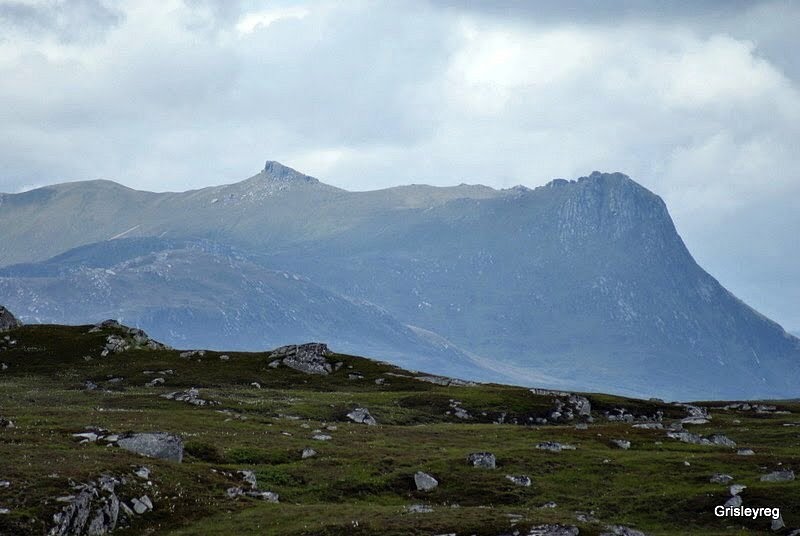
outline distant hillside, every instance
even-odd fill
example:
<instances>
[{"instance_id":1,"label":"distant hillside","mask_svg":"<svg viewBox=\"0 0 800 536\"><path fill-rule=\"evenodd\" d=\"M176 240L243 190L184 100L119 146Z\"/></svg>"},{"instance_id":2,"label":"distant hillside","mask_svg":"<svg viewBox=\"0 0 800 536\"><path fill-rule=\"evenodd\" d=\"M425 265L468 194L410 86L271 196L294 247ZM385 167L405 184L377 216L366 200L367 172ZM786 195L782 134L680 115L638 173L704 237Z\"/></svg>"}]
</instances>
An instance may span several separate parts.
<instances>
[{"instance_id":1,"label":"distant hillside","mask_svg":"<svg viewBox=\"0 0 800 536\"><path fill-rule=\"evenodd\" d=\"M480 186L434 187L416 185L369 192L347 192L270 161L262 172L240 183L189 192L159 194L137 192L109 182L69 183L0 198L0 263L43 261L70 248L116 238L90 255L115 256L113 243L140 235L173 240L209 241L246 252L248 267L300 275L306 283L350 302L374 304L397 324L411 328L415 336L391 344L412 361L420 355L419 340L458 349L465 360L429 353L430 368L456 376L491 377L482 367L498 370L528 384L676 398L797 397L800 393L800 341L732 295L696 263L678 235L663 200L624 175L597 173L572 181L559 179L535 190L519 187L499 191ZM59 294L59 287L74 285L66 274L46 284L37 271L55 269L60 274L72 273L68 259L90 254L81 250L25 269L9 268L0 283L12 297L6 301L23 315L46 317L59 307L68 312L75 294ZM327 319L307 315L317 310L308 292L297 292L283 302L299 313L286 319L331 340L341 330ZM187 344L224 347L204 315L187 315L175 323ZM269 325L271 314L284 319L282 309L271 311L235 292L225 300L224 311L250 311L258 320L245 326ZM136 275L107 316L126 316L130 308L145 309L144 277ZM202 291L181 288L175 280L165 279L157 290L165 305ZM347 333L348 351L369 354L372 342L357 343L361 320ZM184 279L204 279L208 263L185 260ZM139 316L154 333L168 318ZM202 289L208 311L216 308L214 297L228 294ZM83 274L84 280L104 280L102 276ZM482 363L477 370L464 363Z\"/></svg>"}]
</instances>

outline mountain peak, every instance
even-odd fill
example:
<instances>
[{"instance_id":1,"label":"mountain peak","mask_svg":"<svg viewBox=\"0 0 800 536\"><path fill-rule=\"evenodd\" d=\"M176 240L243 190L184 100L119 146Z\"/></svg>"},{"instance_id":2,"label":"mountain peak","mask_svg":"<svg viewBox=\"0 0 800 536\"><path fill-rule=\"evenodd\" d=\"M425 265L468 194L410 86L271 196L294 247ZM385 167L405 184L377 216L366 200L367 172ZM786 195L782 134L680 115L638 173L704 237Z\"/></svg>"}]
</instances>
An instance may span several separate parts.
<instances>
[{"instance_id":1,"label":"mountain peak","mask_svg":"<svg viewBox=\"0 0 800 536\"><path fill-rule=\"evenodd\" d=\"M317 179L304 174L294 169L284 165L279 162L269 160L265 162L265 168L261 171L261 175L266 177L271 180L289 183L297 182L306 183L320 183Z\"/></svg>"}]
</instances>

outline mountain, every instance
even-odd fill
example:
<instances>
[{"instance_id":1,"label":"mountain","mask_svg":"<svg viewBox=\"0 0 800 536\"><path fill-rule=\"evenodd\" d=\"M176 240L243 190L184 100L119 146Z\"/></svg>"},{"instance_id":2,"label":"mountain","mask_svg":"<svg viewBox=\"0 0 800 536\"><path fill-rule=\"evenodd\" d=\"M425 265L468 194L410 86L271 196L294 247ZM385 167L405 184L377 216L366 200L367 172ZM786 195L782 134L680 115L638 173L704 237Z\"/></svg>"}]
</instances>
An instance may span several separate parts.
<instances>
[{"instance_id":1,"label":"mountain","mask_svg":"<svg viewBox=\"0 0 800 536\"><path fill-rule=\"evenodd\" d=\"M536 189L518 187L500 191L480 186L435 187L415 185L370 192L347 192L270 161L262 172L240 183L190 192L157 194L133 191L111 183L74 183L0 197L0 224L4 230L0 254L3 263L39 261L64 249L115 237L150 236L186 240L205 240L246 251L250 265L300 275L318 288L359 303L375 304L426 342L469 351L468 361L431 358L438 372L486 380L485 371L460 369L466 361L513 375L517 382L567 389L582 389L674 398L744 398L797 396L800 373L800 341L732 295L696 263L678 235L663 200L621 173L596 173L571 181L558 179ZM55 292L28 277L45 266L65 263L58 257L21 272L8 267L0 284L20 296L34 286L39 297ZM166 301L181 290L169 282L159 289ZM25 299L6 302L26 318ZM142 279L129 287L135 296ZM294 307L302 308L304 296L300 294ZM187 319L181 329L194 334ZM115 306L124 313L126 301ZM39 307L40 314L56 306Z\"/></svg>"},{"instance_id":2,"label":"mountain","mask_svg":"<svg viewBox=\"0 0 800 536\"><path fill-rule=\"evenodd\" d=\"M412 367L425 367L434 372L457 369L468 375L503 377L482 367L452 345L421 335L412 327L404 325L381 308L362 300L354 300L323 289L297 274L265 269L234 249L205 242L140 238L113 240L76 248L47 261L0 268L0 294L24 321L39 323L91 323L111 317L148 330L154 337L171 345L185 347L220 348L223 342L229 350L267 349L302 340L324 340L342 351L360 350L369 355L381 356Z\"/></svg>"}]
</instances>

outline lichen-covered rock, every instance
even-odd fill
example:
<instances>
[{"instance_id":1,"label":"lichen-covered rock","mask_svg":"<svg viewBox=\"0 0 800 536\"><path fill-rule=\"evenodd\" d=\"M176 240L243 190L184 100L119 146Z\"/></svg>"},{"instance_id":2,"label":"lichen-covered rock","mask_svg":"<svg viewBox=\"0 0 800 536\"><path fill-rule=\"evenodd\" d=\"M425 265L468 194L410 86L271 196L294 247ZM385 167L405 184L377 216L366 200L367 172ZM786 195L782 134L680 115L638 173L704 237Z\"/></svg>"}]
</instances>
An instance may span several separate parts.
<instances>
[{"instance_id":1,"label":"lichen-covered rock","mask_svg":"<svg viewBox=\"0 0 800 536\"><path fill-rule=\"evenodd\" d=\"M117 445L126 450L142 455L164 460L173 461L180 463L182 461L184 449L182 439L175 435L162 432L154 432L152 433L135 433L121 438L117 441Z\"/></svg>"},{"instance_id":2,"label":"lichen-covered rock","mask_svg":"<svg viewBox=\"0 0 800 536\"><path fill-rule=\"evenodd\" d=\"M9 310L4 307L5 306L0 305L0 332L2 332L17 328L21 326L21 324Z\"/></svg>"},{"instance_id":3,"label":"lichen-covered rock","mask_svg":"<svg viewBox=\"0 0 800 536\"><path fill-rule=\"evenodd\" d=\"M116 528L120 512L120 501L116 493L116 487L121 483L118 479L108 476L102 476L98 480L81 486L79 491L62 511L53 516L54 525L47 534L51 536L93 536L106 534L111 532Z\"/></svg>"},{"instance_id":4,"label":"lichen-covered rock","mask_svg":"<svg viewBox=\"0 0 800 536\"><path fill-rule=\"evenodd\" d=\"M332 364L328 362L327 357L332 354L325 343L307 343L305 344L284 346L270 351L270 359L278 358L277 362L296 370L309 374L328 375L335 371ZM270 366L278 366L271 363Z\"/></svg>"},{"instance_id":5,"label":"lichen-covered rock","mask_svg":"<svg viewBox=\"0 0 800 536\"><path fill-rule=\"evenodd\" d=\"M496 459L495 455L489 452L476 452L468 455L467 459L469 463L475 467L490 469L496 469Z\"/></svg>"},{"instance_id":6,"label":"lichen-covered rock","mask_svg":"<svg viewBox=\"0 0 800 536\"><path fill-rule=\"evenodd\" d=\"M782 470L780 471L775 471L766 475L762 475L759 479L763 482L787 482L795 480L795 475L794 471L790 470Z\"/></svg>"},{"instance_id":7,"label":"lichen-covered rock","mask_svg":"<svg viewBox=\"0 0 800 536\"><path fill-rule=\"evenodd\" d=\"M366 408L357 408L347 414L347 417L354 422L367 425L375 425L378 423L375 419Z\"/></svg>"},{"instance_id":8,"label":"lichen-covered rock","mask_svg":"<svg viewBox=\"0 0 800 536\"><path fill-rule=\"evenodd\" d=\"M435 489L439 484L438 480L431 475L424 472L419 471L414 474L414 479L417 490L422 491L429 491Z\"/></svg>"}]
</instances>

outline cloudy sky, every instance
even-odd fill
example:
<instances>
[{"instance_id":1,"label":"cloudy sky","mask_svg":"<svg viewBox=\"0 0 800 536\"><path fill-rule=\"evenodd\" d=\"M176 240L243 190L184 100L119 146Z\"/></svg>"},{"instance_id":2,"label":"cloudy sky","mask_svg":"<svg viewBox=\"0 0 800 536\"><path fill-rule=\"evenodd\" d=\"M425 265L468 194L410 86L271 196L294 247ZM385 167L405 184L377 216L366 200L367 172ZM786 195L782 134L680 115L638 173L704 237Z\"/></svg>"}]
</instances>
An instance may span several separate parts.
<instances>
[{"instance_id":1,"label":"cloudy sky","mask_svg":"<svg viewBox=\"0 0 800 536\"><path fill-rule=\"evenodd\" d=\"M266 159L278 160L330 183L350 189L371 189L412 182L438 184L481 183L499 187L540 185L555 177L574 178L596 170L625 172L666 199L679 230L699 262L737 295L791 329L800 332L800 57L796 25L800 17L800 1L540 1L319 1L297 2L233 0L0 0L0 191L14 192L49 183L104 177L144 190L180 190L239 180L255 173Z\"/></svg>"}]
</instances>

